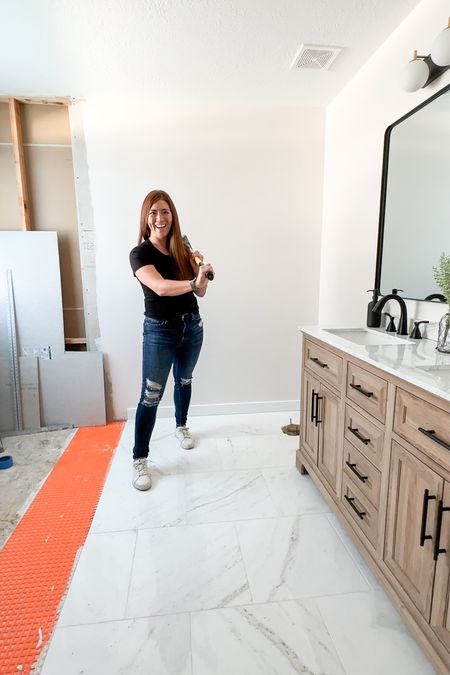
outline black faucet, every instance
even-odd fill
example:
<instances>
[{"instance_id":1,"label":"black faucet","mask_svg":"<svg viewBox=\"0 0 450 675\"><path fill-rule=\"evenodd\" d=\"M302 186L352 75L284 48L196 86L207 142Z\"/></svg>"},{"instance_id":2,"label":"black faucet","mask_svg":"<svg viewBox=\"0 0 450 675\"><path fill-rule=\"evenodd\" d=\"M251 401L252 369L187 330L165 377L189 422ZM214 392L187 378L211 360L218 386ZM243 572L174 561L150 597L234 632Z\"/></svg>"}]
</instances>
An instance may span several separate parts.
<instances>
[{"instance_id":1,"label":"black faucet","mask_svg":"<svg viewBox=\"0 0 450 675\"><path fill-rule=\"evenodd\" d=\"M399 303L401 312L397 332L398 335L408 335L408 328L407 309L405 301L402 297L395 293L391 293L384 296L378 301L372 309L373 312L381 312L386 303L391 300L395 300Z\"/></svg>"}]
</instances>

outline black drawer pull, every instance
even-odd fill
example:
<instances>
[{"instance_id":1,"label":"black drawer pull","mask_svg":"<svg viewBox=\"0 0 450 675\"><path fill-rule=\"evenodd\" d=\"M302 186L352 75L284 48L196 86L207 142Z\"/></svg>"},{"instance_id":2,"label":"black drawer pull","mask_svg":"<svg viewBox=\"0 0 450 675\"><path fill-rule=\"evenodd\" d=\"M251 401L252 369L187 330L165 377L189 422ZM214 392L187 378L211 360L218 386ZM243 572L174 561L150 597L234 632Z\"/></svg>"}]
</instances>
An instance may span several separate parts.
<instances>
[{"instance_id":1,"label":"black drawer pull","mask_svg":"<svg viewBox=\"0 0 450 675\"><path fill-rule=\"evenodd\" d=\"M358 472L358 470L354 467L356 467L356 463L351 463L347 461L346 460L346 464L351 470L358 478L361 482L365 483L368 478L368 476L364 476Z\"/></svg>"},{"instance_id":2,"label":"black drawer pull","mask_svg":"<svg viewBox=\"0 0 450 675\"><path fill-rule=\"evenodd\" d=\"M442 525L442 516L443 512L450 512L450 507L443 507L443 501L439 499L438 505L437 522L436 527L436 531L434 545L434 551L433 558L436 562L439 554L448 552L446 548L440 548L440 541Z\"/></svg>"},{"instance_id":3,"label":"black drawer pull","mask_svg":"<svg viewBox=\"0 0 450 675\"><path fill-rule=\"evenodd\" d=\"M424 490L423 502L421 523L420 540L420 546L423 547L425 542L425 540L432 539L432 536L426 534L426 527L428 511L428 502L432 500L436 499L436 496L430 495L428 489Z\"/></svg>"},{"instance_id":4,"label":"black drawer pull","mask_svg":"<svg viewBox=\"0 0 450 675\"><path fill-rule=\"evenodd\" d=\"M370 442L370 438L365 438L358 432L358 428L353 428L350 426L348 426L347 429L360 441L366 445Z\"/></svg>"},{"instance_id":5,"label":"black drawer pull","mask_svg":"<svg viewBox=\"0 0 450 675\"><path fill-rule=\"evenodd\" d=\"M316 397L316 409L315 420L315 424L316 428L319 424L323 423L321 419L318 419L319 413L319 401L323 400L323 397L317 394Z\"/></svg>"},{"instance_id":6,"label":"black drawer pull","mask_svg":"<svg viewBox=\"0 0 450 675\"><path fill-rule=\"evenodd\" d=\"M418 430L423 434L432 440L446 449L450 451L450 445L441 439L437 436L435 431L433 430L427 430L419 426Z\"/></svg>"},{"instance_id":7,"label":"black drawer pull","mask_svg":"<svg viewBox=\"0 0 450 675\"><path fill-rule=\"evenodd\" d=\"M322 362L316 357L310 357L310 360L317 364L318 365L322 368L328 368L328 364Z\"/></svg>"},{"instance_id":8,"label":"black drawer pull","mask_svg":"<svg viewBox=\"0 0 450 675\"><path fill-rule=\"evenodd\" d=\"M372 397L374 394L375 393L363 389L361 385L357 384L350 383L350 387L351 387L368 398Z\"/></svg>"},{"instance_id":9,"label":"black drawer pull","mask_svg":"<svg viewBox=\"0 0 450 675\"><path fill-rule=\"evenodd\" d=\"M351 507L357 514L362 520L366 514L366 512L360 511L359 512L357 508L354 504L354 497L349 497L346 495L344 495L345 499L347 500Z\"/></svg>"},{"instance_id":10,"label":"black drawer pull","mask_svg":"<svg viewBox=\"0 0 450 675\"><path fill-rule=\"evenodd\" d=\"M315 399L318 394L313 390L312 389L311 404L311 422L315 422L316 415L315 408Z\"/></svg>"}]
</instances>

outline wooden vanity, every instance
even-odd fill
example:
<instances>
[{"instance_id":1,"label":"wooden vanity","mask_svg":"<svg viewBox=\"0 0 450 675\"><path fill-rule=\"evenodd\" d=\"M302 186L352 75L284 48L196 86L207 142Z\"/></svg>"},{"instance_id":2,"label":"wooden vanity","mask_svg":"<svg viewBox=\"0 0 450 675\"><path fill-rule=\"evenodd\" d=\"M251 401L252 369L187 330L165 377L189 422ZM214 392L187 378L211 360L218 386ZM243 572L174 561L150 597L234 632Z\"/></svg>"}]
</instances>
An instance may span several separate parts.
<instances>
[{"instance_id":1,"label":"wooden vanity","mask_svg":"<svg viewBox=\"0 0 450 675\"><path fill-rule=\"evenodd\" d=\"M338 338L329 339L325 331L304 328L303 333L301 439L297 457L297 466L301 473L308 473L338 516L373 569L417 640L439 673L449 675L450 664L450 397L445 388L439 393L439 384L415 381L413 366L405 376L392 359L387 367L374 347L370 353L359 347L359 351ZM408 345L405 352L416 347Z\"/></svg>"}]
</instances>

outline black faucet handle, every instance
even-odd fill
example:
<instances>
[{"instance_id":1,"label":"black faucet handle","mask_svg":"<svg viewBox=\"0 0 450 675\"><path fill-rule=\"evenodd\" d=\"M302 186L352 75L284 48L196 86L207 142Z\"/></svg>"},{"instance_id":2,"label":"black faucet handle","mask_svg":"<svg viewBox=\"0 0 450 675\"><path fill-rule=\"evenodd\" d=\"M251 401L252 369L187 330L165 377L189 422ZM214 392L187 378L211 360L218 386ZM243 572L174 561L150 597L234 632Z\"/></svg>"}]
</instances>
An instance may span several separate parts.
<instances>
[{"instance_id":1,"label":"black faucet handle","mask_svg":"<svg viewBox=\"0 0 450 675\"><path fill-rule=\"evenodd\" d=\"M384 315L388 317L389 317L389 322L387 327L386 328L386 332L396 332L396 328L393 316L387 312L383 312Z\"/></svg>"},{"instance_id":2,"label":"black faucet handle","mask_svg":"<svg viewBox=\"0 0 450 675\"><path fill-rule=\"evenodd\" d=\"M424 320L420 321L414 321L414 327L410 335L411 338L416 339L422 339L422 334L421 334L419 326L422 324L427 324L430 322L427 320Z\"/></svg>"},{"instance_id":3,"label":"black faucet handle","mask_svg":"<svg viewBox=\"0 0 450 675\"><path fill-rule=\"evenodd\" d=\"M404 292L404 290L402 289L393 288L392 290L392 294L396 295L400 292Z\"/></svg>"}]
</instances>

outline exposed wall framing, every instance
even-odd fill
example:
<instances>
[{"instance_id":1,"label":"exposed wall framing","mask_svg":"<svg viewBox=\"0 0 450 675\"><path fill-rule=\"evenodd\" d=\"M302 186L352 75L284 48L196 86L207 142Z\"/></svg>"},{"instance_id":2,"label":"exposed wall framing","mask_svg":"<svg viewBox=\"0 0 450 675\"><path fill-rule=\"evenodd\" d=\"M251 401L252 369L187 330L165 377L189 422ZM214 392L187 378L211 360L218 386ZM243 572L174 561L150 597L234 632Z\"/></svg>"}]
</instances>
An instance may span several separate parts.
<instances>
[{"instance_id":1,"label":"exposed wall framing","mask_svg":"<svg viewBox=\"0 0 450 675\"><path fill-rule=\"evenodd\" d=\"M58 234L64 313L64 328L66 349L77 351L81 349L99 350L99 331L97 315L95 276L95 240L81 112L81 105L73 105L71 99L46 99L26 97L4 98L0 99L0 230L55 230Z\"/></svg>"},{"instance_id":2,"label":"exposed wall framing","mask_svg":"<svg viewBox=\"0 0 450 675\"><path fill-rule=\"evenodd\" d=\"M24 230L32 230L29 206L29 199L27 175L24 151L20 103L16 98L11 98L9 102L10 124L15 166L16 170L16 176L21 227Z\"/></svg>"}]
</instances>

